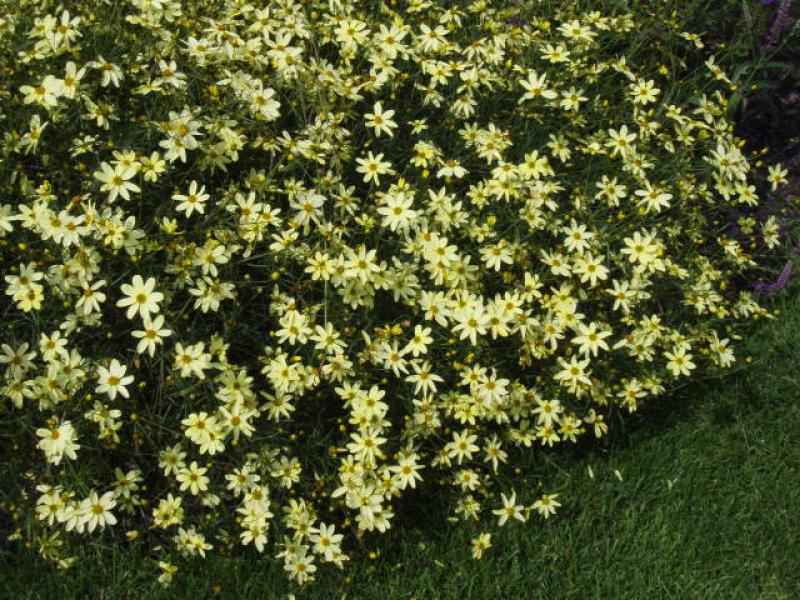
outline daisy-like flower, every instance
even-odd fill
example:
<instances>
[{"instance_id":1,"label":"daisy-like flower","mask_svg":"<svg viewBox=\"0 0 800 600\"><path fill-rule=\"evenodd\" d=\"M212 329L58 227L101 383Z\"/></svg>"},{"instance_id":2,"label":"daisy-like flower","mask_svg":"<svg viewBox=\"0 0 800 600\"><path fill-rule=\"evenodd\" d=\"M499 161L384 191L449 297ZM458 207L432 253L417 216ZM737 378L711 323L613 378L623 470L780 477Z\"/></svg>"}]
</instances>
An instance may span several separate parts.
<instances>
[{"instance_id":1,"label":"daisy-like flower","mask_svg":"<svg viewBox=\"0 0 800 600\"><path fill-rule=\"evenodd\" d=\"M336 534L334 525L328 526L321 522L316 533L309 535L309 541L314 544L314 551L324 557L326 561L332 561L334 555L339 549L340 543L343 538L343 534Z\"/></svg>"},{"instance_id":2,"label":"daisy-like flower","mask_svg":"<svg viewBox=\"0 0 800 600\"><path fill-rule=\"evenodd\" d=\"M361 461L365 460L372 461L375 459L376 453L380 452L380 446L387 442L386 438L378 436L378 429L369 429L359 433L350 434L353 441L347 444L347 448L356 459Z\"/></svg>"},{"instance_id":3,"label":"daisy-like flower","mask_svg":"<svg viewBox=\"0 0 800 600\"><path fill-rule=\"evenodd\" d=\"M94 177L102 183L100 190L109 194L108 199L109 202L114 202L118 195L126 200L130 200L130 192L138 193L142 190L139 186L130 181L136 174L136 170L125 166L118 164L113 167L104 161L100 166L100 170L94 173Z\"/></svg>"},{"instance_id":4,"label":"daisy-like flower","mask_svg":"<svg viewBox=\"0 0 800 600\"><path fill-rule=\"evenodd\" d=\"M95 282L90 286L85 282L82 283L82 291L76 303L76 309L86 316L92 313L100 312L100 304L106 300L106 294L99 289L105 285L105 280L100 280Z\"/></svg>"},{"instance_id":5,"label":"daisy-like flower","mask_svg":"<svg viewBox=\"0 0 800 600\"><path fill-rule=\"evenodd\" d=\"M89 533L93 532L98 527L102 529L107 525L113 525L117 523L117 519L110 510L116 506L113 492L109 491L100 496L93 490L88 497L81 504L80 508L82 525L84 525Z\"/></svg>"},{"instance_id":6,"label":"daisy-like flower","mask_svg":"<svg viewBox=\"0 0 800 600\"><path fill-rule=\"evenodd\" d=\"M654 81L650 80L647 81L641 80L630 85L630 90L634 105L635 104L645 105L655 101L658 95L661 90L655 87Z\"/></svg>"},{"instance_id":7,"label":"daisy-like flower","mask_svg":"<svg viewBox=\"0 0 800 600\"><path fill-rule=\"evenodd\" d=\"M131 320L138 312L145 321L149 320L152 313L158 313L160 309L158 303L162 301L164 297L162 293L154 291L156 280L151 277L144 281L142 277L138 274L133 277L131 284L123 284L120 289L126 296L117 302L117 307L128 307L126 317Z\"/></svg>"},{"instance_id":8,"label":"daisy-like flower","mask_svg":"<svg viewBox=\"0 0 800 600\"><path fill-rule=\"evenodd\" d=\"M558 357L558 363L563 369L554 375L554 379L570 389L570 391L574 393L578 390L579 386L591 386L591 381L587 375L586 367L591 363L589 357L581 360L576 356L573 356L568 363L563 357Z\"/></svg>"},{"instance_id":9,"label":"daisy-like flower","mask_svg":"<svg viewBox=\"0 0 800 600\"><path fill-rule=\"evenodd\" d=\"M478 335L484 335L489 324L489 317L480 305L475 305L458 311L453 317L456 321L455 325L452 329L453 334L458 333L461 340L469 339L472 345L476 345Z\"/></svg>"},{"instance_id":10,"label":"daisy-like flower","mask_svg":"<svg viewBox=\"0 0 800 600\"><path fill-rule=\"evenodd\" d=\"M609 180L608 175L603 175L600 181L596 181L596 186L599 190L595 195L596 200L602 198L606 200L609 206L615 207L619 207L619 201L625 198L627 194L627 186L618 183L616 176Z\"/></svg>"},{"instance_id":11,"label":"daisy-like flower","mask_svg":"<svg viewBox=\"0 0 800 600\"><path fill-rule=\"evenodd\" d=\"M356 250L348 249L347 271L346 272L348 276L356 278L365 284L377 273L382 269L376 260L376 250L372 249L368 250L362 245Z\"/></svg>"},{"instance_id":12,"label":"daisy-like flower","mask_svg":"<svg viewBox=\"0 0 800 600\"><path fill-rule=\"evenodd\" d=\"M407 49L402 43L408 32L394 23L389 27L381 22L379 32L375 34L376 48L388 59L392 60L396 58L399 52L403 52Z\"/></svg>"},{"instance_id":13,"label":"daisy-like flower","mask_svg":"<svg viewBox=\"0 0 800 600\"><path fill-rule=\"evenodd\" d=\"M579 346L579 352L588 355L597 356L599 349L609 350L607 342L603 339L613 334L608 330L598 330L598 323L592 322L587 326L581 323L577 327L577 335L571 342Z\"/></svg>"},{"instance_id":14,"label":"daisy-like flower","mask_svg":"<svg viewBox=\"0 0 800 600\"><path fill-rule=\"evenodd\" d=\"M365 114L366 127L373 129L376 137L380 137L382 131L393 138L393 129L397 128L397 123L392 118L396 112L393 110L383 110L380 102L375 102L373 109L374 112Z\"/></svg>"},{"instance_id":15,"label":"daisy-like flower","mask_svg":"<svg viewBox=\"0 0 800 600\"><path fill-rule=\"evenodd\" d=\"M69 48L72 42L83 35L77 28L81 22L81 17L70 18L70 13L66 10L62 12L59 24L55 26L51 33L50 40L54 48L58 48L63 45L65 48Z\"/></svg>"},{"instance_id":16,"label":"daisy-like flower","mask_svg":"<svg viewBox=\"0 0 800 600\"><path fill-rule=\"evenodd\" d=\"M481 559L485 550L486 550L492 546L491 541L491 533L482 533L471 540L472 552L472 557L477 560Z\"/></svg>"},{"instance_id":17,"label":"daisy-like flower","mask_svg":"<svg viewBox=\"0 0 800 600\"><path fill-rule=\"evenodd\" d=\"M119 82L123 75L121 68L117 65L105 59L102 55L98 55L97 60L89 62L87 66L98 70L102 72L101 86L105 87L112 83L114 87L119 87Z\"/></svg>"},{"instance_id":18,"label":"daisy-like flower","mask_svg":"<svg viewBox=\"0 0 800 600\"><path fill-rule=\"evenodd\" d=\"M562 91L562 98L560 102L561 107L568 111L579 111L581 103L589 99L583 95L583 90L570 87L570 89L566 91Z\"/></svg>"},{"instance_id":19,"label":"daisy-like flower","mask_svg":"<svg viewBox=\"0 0 800 600\"><path fill-rule=\"evenodd\" d=\"M567 235L564 239L564 244L570 252L574 252L578 254L582 253L590 248L590 240L595 237L594 233L587 230L587 226L583 224L578 224L573 218L569 226L563 228L563 232Z\"/></svg>"},{"instance_id":20,"label":"daisy-like flower","mask_svg":"<svg viewBox=\"0 0 800 600\"><path fill-rule=\"evenodd\" d=\"M159 177L166 169L166 161L161 158L160 154L156 151L153 151L149 157L146 156L141 158L143 176L145 181L149 182L153 182L157 181Z\"/></svg>"},{"instance_id":21,"label":"daisy-like flower","mask_svg":"<svg viewBox=\"0 0 800 600\"><path fill-rule=\"evenodd\" d=\"M687 353L687 349L682 346L674 348L673 352L665 352L664 355L668 360L667 367L675 378L684 375L688 376L695 367L695 363L691 359L693 358L692 354Z\"/></svg>"},{"instance_id":22,"label":"daisy-like flower","mask_svg":"<svg viewBox=\"0 0 800 600\"><path fill-rule=\"evenodd\" d=\"M443 161L441 167L437 172L437 177L454 177L457 179L464 177L468 172L457 160L453 159L447 161Z\"/></svg>"},{"instance_id":23,"label":"daisy-like flower","mask_svg":"<svg viewBox=\"0 0 800 600\"><path fill-rule=\"evenodd\" d=\"M133 382L134 378L132 375L126 375L127 367L121 364L117 359L113 359L108 368L97 366L97 374L98 384L94 390L98 393L102 393L107 394L110 399L114 400L118 393L125 398L129 398L129 393L126 386Z\"/></svg>"},{"instance_id":24,"label":"daisy-like flower","mask_svg":"<svg viewBox=\"0 0 800 600\"><path fill-rule=\"evenodd\" d=\"M7 344L0 345L0 350L3 350L0 354L0 365L7 364L7 373L13 378L19 378L30 369L34 367L32 360L36 355L35 351L28 351L30 347L29 342L23 342L20 346L13 348Z\"/></svg>"},{"instance_id":25,"label":"daisy-like flower","mask_svg":"<svg viewBox=\"0 0 800 600\"><path fill-rule=\"evenodd\" d=\"M390 470L394 473L393 478L401 489L408 487L416 488L416 481L422 481L422 476L417 472L423 467L416 462L417 458L415 454L411 453L403 453L399 457L397 465L391 465Z\"/></svg>"},{"instance_id":26,"label":"daisy-like flower","mask_svg":"<svg viewBox=\"0 0 800 600\"><path fill-rule=\"evenodd\" d=\"M428 327L424 327L420 325L415 325L414 334L402 351L403 354L410 353L415 357L426 354L428 350L428 345L432 343L433 339L431 336L432 329Z\"/></svg>"},{"instance_id":27,"label":"daisy-like flower","mask_svg":"<svg viewBox=\"0 0 800 600\"><path fill-rule=\"evenodd\" d=\"M188 219L194 211L204 215L204 202L208 200L210 196L205 193L205 186L201 186L199 190L197 181L192 181L187 195L177 194L172 196L173 200L180 201L176 208L177 211L183 211Z\"/></svg>"},{"instance_id":28,"label":"daisy-like flower","mask_svg":"<svg viewBox=\"0 0 800 600\"><path fill-rule=\"evenodd\" d=\"M274 99L275 92L272 88L261 89L260 85L250 93L249 97L251 108L258 118L269 121L274 120L280 116L279 109L281 104Z\"/></svg>"},{"instance_id":29,"label":"daisy-like flower","mask_svg":"<svg viewBox=\"0 0 800 600\"><path fill-rule=\"evenodd\" d=\"M387 161L382 161L384 154L379 152L376 156L369 150L367 158L357 158L356 161L359 165L356 169L357 172L364 174L363 180L366 184L373 180L376 185L380 185L379 179L379 175L392 173L391 163Z\"/></svg>"},{"instance_id":30,"label":"daisy-like flower","mask_svg":"<svg viewBox=\"0 0 800 600\"><path fill-rule=\"evenodd\" d=\"M426 24L420 25L421 32L418 38L420 48L425 52L431 52L436 53L447 45L447 41L444 37L448 34L448 30L441 25L437 25L433 30Z\"/></svg>"},{"instance_id":31,"label":"daisy-like flower","mask_svg":"<svg viewBox=\"0 0 800 600\"><path fill-rule=\"evenodd\" d=\"M573 271L580 276L581 283L589 282L591 287L596 286L598 279L603 280L607 279L609 269L603 265L599 257L596 257L587 252L576 259L573 266Z\"/></svg>"},{"instance_id":32,"label":"daisy-like flower","mask_svg":"<svg viewBox=\"0 0 800 600\"><path fill-rule=\"evenodd\" d=\"M51 75L47 75L38 85L34 86L26 85L21 87L20 91L24 96L23 102L27 104L36 103L48 110L58 105L58 98L61 92L62 88L58 79Z\"/></svg>"},{"instance_id":33,"label":"daisy-like flower","mask_svg":"<svg viewBox=\"0 0 800 600\"><path fill-rule=\"evenodd\" d=\"M53 362L59 359L68 360L69 354L67 347L67 339L61 337L60 331L57 331L48 336L42 332L40 339L40 349L43 359L48 362Z\"/></svg>"},{"instance_id":34,"label":"daisy-like flower","mask_svg":"<svg viewBox=\"0 0 800 600\"><path fill-rule=\"evenodd\" d=\"M167 528L173 525L179 524L183 521L184 510L182 506L182 497L178 496L177 498L170 492L166 498L160 499L158 507L153 509L153 514L155 525L162 528Z\"/></svg>"},{"instance_id":35,"label":"daisy-like flower","mask_svg":"<svg viewBox=\"0 0 800 600\"><path fill-rule=\"evenodd\" d=\"M174 577L178 570L178 567L170 563L162 561L159 561L158 565L161 570L161 573L158 578L158 582L164 587L168 587L173 581Z\"/></svg>"},{"instance_id":36,"label":"daisy-like flower","mask_svg":"<svg viewBox=\"0 0 800 600\"><path fill-rule=\"evenodd\" d=\"M537 416L537 424L544 425L551 425L555 422L559 422L561 419L560 415L563 410L558 400L538 399L536 409L535 407L531 412Z\"/></svg>"},{"instance_id":37,"label":"daisy-like flower","mask_svg":"<svg viewBox=\"0 0 800 600\"><path fill-rule=\"evenodd\" d=\"M210 367L210 356L204 351L205 343L201 342L185 347L179 342L175 346L175 368L180 370L181 377L189 377L191 374L201 379L205 378L204 370Z\"/></svg>"},{"instance_id":38,"label":"daisy-like flower","mask_svg":"<svg viewBox=\"0 0 800 600\"><path fill-rule=\"evenodd\" d=\"M136 330L132 332L132 336L139 339L136 350L139 354L146 352L153 358L155 351L157 345L163 344L163 339L171 335L173 331L163 327L164 323L164 319L163 315L158 315L151 321L148 319L144 319L144 330Z\"/></svg>"},{"instance_id":39,"label":"daisy-like flower","mask_svg":"<svg viewBox=\"0 0 800 600\"><path fill-rule=\"evenodd\" d=\"M287 342L293 345L296 343L304 344L307 340L312 331L308 324L308 318L303 314L297 311L292 310L285 313L280 319L281 328L275 332L279 342Z\"/></svg>"},{"instance_id":40,"label":"daisy-like flower","mask_svg":"<svg viewBox=\"0 0 800 600\"><path fill-rule=\"evenodd\" d=\"M453 440L445 445L445 449L449 457L456 459L458 464L461 465L463 460L471 460L473 454L479 451L479 447L474 442L478 440L477 435L468 433L470 432L466 430L462 432L453 432Z\"/></svg>"},{"instance_id":41,"label":"daisy-like flower","mask_svg":"<svg viewBox=\"0 0 800 600\"><path fill-rule=\"evenodd\" d=\"M768 167L767 181L769 181L771 185L771 190L774 191L780 186L788 183L787 174L788 176L788 170L782 167L780 163Z\"/></svg>"},{"instance_id":42,"label":"daisy-like flower","mask_svg":"<svg viewBox=\"0 0 800 600\"><path fill-rule=\"evenodd\" d=\"M302 554L297 554L287 558L286 563L283 568L301 585L306 582L314 579L313 573L318 569L313 562L313 555L306 555L304 551Z\"/></svg>"},{"instance_id":43,"label":"daisy-like flower","mask_svg":"<svg viewBox=\"0 0 800 600\"><path fill-rule=\"evenodd\" d=\"M408 229L409 225L418 217L418 213L411 208L413 205L413 196L404 192L390 193L384 199L385 205L378 208L378 212L383 218L382 225L389 228L391 231Z\"/></svg>"},{"instance_id":44,"label":"daisy-like flower","mask_svg":"<svg viewBox=\"0 0 800 600\"><path fill-rule=\"evenodd\" d=\"M364 22L354 19L342 20L334 32L337 40L341 43L344 48L351 48L355 49L358 45L364 42L367 38L368 31Z\"/></svg>"},{"instance_id":45,"label":"daisy-like flower","mask_svg":"<svg viewBox=\"0 0 800 600\"><path fill-rule=\"evenodd\" d=\"M523 506L516 504L516 496L515 491L512 490L510 496L506 496L504 492L501 495L503 505L501 508L493 510L492 513L498 516L498 525L503 526L508 520L512 518L524 523L526 519L522 512Z\"/></svg>"},{"instance_id":46,"label":"daisy-like flower","mask_svg":"<svg viewBox=\"0 0 800 600\"><path fill-rule=\"evenodd\" d=\"M619 130L609 129L608 132L610 139L605 143L611 150L610 156L614 157L620 154L624 159L629 153L633 143L637 137L635 133L629 133L628 130L627 125L623 124Z\"/></svg>"},{"instance_id":47,"label":"daisy-like flower","mask_svg":"<svg viewBox=\"0 0 800 600\"><path fill-rule=\"evenodd\" d=\"M645 182L645 189L636 190L634 194L642 199L637 202L638 206L643 206L646 213L653 211L659 212L670 207L670 200L674 197L670 194L665 192L659 188L653 187L649 182Z\"/></svg>"},{"instance_id":48,"label":"daisy-like flower","mask_svg":"<svg viewBox=\"0 0 800 600\"><path fill-rule=\"evenodd\" d=\"M510 248L505 240L501 240L499 243L480 248L481 257L488 269L500 271L504 264L513 265L513 259Z\"/></svg>"},{"instance_id":49,"label":"daisy-like flower","mask_svg":"<svg viewBox=\"0 0 800 600\"><path fill-rule=\"evenodd\" d=\"M533 507L538 513L546 519L555 514L557 509L562 504L554 499L558 497L558 494L545 494L535 502L534 501Z\"/></svg>"},{"instance_id":50,"label":"daisy-like flower","mask_svg":"<svg viewBox=\"0 0 800 600\"><path fill-rule=\"evenodd\" d=\"M78 70L76 64L70 60L66 65L66 70L64 78L61 81L61 95L66 98L73 99L77 96L81 80L85 75L86 71L85 67Z\"/></svg>"},{"instance_id":51,"label":"daisy-like flower","mask_svg":"<svg viewBox=\"0 0 800 600\"><path fill-rule=\"evenodd\" d=\"M527 80L520 80L520 84L526 91L524 95L519 99L519 103L538 98L543 98L547 100L552 100L558 97L558 93L548 87L547 78L547 74L539 75L536 71L529 71Z\"/></svg>"},{"instance_id":52,"label":"daisy-like flower","mask_svg":"<svg viewBox=\"0 0 800 600\"><path fill-rule=\"evenodd\" d=\"M423 393L427 391L433 393L437 391L436 382L444 382L443 378L432 371L432 366L429 361L425 361L420 364L418 361L413 361L411 365L415 372L404 379L407 381L415 384L415 394Z\"/></svg>"},{"instance_id":53,"label":"daisy-like flower","mask_svg":"<svg viewBox=\"0 0 800 600\"><path fill-rule=\"evenodd\" d=\"M75 430L70 421L66 420L57 426L37 429L36 434L41 438L37 447L43 451L48 462L59 465L64 456L72 460L76 460L76 450L80 449L80 445L76 443L77 435Z\"/></svg>"},{"instance_id":54,"label":"daisy-like flower","mask_svg":"<svg viewBox=\"0 0 800 600\"><path fill-rule=\"evenodd\" d=\"M176 474L176 479L180 484L180 491L188 491L195 496L208 489L209 479L206 475L208 468L199 466L196 461L192 461L188 468L185 468Z\"/></svg>"}]
</instances>

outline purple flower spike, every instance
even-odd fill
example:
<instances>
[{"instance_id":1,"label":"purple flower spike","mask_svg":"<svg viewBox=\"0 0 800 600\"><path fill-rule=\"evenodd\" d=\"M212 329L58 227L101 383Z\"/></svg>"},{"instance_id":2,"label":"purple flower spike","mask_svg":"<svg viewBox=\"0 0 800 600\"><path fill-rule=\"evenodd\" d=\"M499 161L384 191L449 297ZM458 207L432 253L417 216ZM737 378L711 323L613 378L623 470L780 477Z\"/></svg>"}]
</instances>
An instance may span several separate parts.
<instances>
[{"instance_id":1,"label":"purple flower spike","mask_svg":"<svg viewBox=\"0 0 800 600\"><path fill-rule=\"evenodd\" d=\"M761 49L768 50L774 49L780 41L781 36L789 21L793 0L780 0L774 14L769 28L765 38L765 42ZM763 4L773 5L777 0L762 0Z\"/></svg>"},{"instance_id":2,"label":"purple flower spike","mask_svg":"<svg viewBox=\"0 0 800 600\"><path fill-rule=\"evenodd\" d=\"M763 282L756 285L754 289L757 292L762 292L768 294L774 294L785 288L788 283L794 267L794 261L790 259L787 261L777 279L773 282Z\"/></svg>"}]
</instances>

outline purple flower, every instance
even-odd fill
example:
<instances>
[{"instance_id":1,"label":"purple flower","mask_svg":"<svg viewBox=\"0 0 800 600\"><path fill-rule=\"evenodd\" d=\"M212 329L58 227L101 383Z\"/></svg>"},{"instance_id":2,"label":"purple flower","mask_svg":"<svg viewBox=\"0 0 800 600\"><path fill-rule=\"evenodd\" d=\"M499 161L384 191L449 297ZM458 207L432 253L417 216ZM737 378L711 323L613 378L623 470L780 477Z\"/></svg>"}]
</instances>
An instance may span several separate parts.
<instances>
[{"instance_id":1,"label":"purple flower","mask_svg":"<svg viewBox=\"0 0 800 600\"><path fill-rule=\"evenodd\" d=\"M516 13L513 17L505 19L505 25L514 25L520 27L523 25L527 25L528 23L526 19L522 18L520 10L520 1L516 0L514 4L517 9Z\"/></svg>"},{"instance_id":2,"label":"purple flower","mask_svg":"<svg viewBox=\"0 0 800 600\"><path fill-rule=\"evenodd\" d=\"M765 4L770 5L778 1L779 3L773 17L765 38L765 42L761 49L768 50L774 49L780 41L781 36L789 21L793 0L761 0Z\"/></svg>"},{"instance_id":3,"label":"purple flower","mask_svg":"<svg viewBox=\"0 0 800 600\"><path fill-rule=\"evenodd\" d=\"M781 272L776 280L772 282L763 282L759 283L754 287L754 291L769 294L774 294L786 287L794 268L794 261L790 258L785 264ZM793 247L791 252L793 255L800 254L800 244Z\"/></svg>"},{"instance_id":4,"label":"purple flower","mask_svg":"<svg viewBox=\"0 0 800 600\"><path fill-rule=\"evenodd\" d=\"M794 267L794 262L790 259L785 265L777 279L773 282L767 283L763 282L756 285L754 289L758 292L763 292L769 294L774 294L786 287Z\"/></svg>"}]
</instances>

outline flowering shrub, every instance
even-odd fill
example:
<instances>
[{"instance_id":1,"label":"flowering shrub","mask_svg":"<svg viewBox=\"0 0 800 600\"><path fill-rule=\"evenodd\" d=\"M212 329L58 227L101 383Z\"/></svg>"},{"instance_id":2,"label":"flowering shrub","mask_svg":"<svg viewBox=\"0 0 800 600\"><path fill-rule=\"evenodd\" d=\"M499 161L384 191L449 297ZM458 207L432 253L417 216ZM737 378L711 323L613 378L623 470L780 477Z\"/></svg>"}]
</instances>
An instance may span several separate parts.
<instances>
[{"instance_id":1,"label":"flowering shrub","mask_svg":"<svg viewBox=\"0 0 800 600\"><path fill-rule=\"evenodd\" d=\"M728 285L756 266L755 255L783 245L776 220L754 218L759 200L745 158L726 118L726 75L709 56L696 89L674 83L677 74L632 50L636 15L560 10L514 27L484 1L445 7L421 0L404 3L300 2L183 2L161 0L98 3L22 1L1 19L6 77L1 82L4 125L0 235L5 292L1 395L4 419L15 419L15 445L27 459L20 495L25 532L47 558L68 567L72 546L91 535L144 540L160 558L161 582L172 581L177 555L194 556L241 546L277 555L298 583L313 578L317 562L344 563L355 537L392 528L397 498L445 494L461 519L527 520L533 512L547 519L560 505L557 494L521 498L508 477L525 454L606 434L608 413L616 406L630 412L695 374L733 365L738 330L749 321L769 315L752 293ZM701 45L697 36L664 27L676 41ZM734 238L723 220L733 206L740 215ZM476 558L491 545L488 531L472 542ZM786 181L779 164L768 173L774 187Z\"/></svg>"}]
</instances>

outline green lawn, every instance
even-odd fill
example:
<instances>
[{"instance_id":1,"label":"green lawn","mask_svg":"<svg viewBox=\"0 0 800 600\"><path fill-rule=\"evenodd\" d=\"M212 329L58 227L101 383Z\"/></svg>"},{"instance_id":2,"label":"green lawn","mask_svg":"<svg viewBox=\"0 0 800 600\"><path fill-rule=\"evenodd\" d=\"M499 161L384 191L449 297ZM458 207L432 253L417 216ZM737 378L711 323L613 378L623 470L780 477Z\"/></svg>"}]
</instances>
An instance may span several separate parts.
<instances>
[{"instance_id":1,"label":"green lawn","mask_svg":"<svg viewBox=\"0 0 800 600\"><path fill-rule=\"evenodd\" d=\"M444 507L421 505L420 509L375 548L367 542L343 573L323 568L315 582L300 590L289 587L279 564L268 557L213 558L183 565L175 585L164 593L154 581L155 565L131 547L91 544L85 547L81 563L68 574L55 572L31 554L17 554L0 578L0 598L273 598L295 592L298 598L739 598L800 598L800 384L800 292L796 287L775 300L774 305L784 313L780 320L765 322L745 344L754 359L752 366L722 380L706 381L647 408L616 425L608 448L583 447L570 452L534 453L529 470L537 480L549 482L545 491L558 491L565 507L547 522L537 518L524 525L493 528L493 546L480 562L470 558L469 540L477 531L459 526L442 526ZM520 481L517 490L528 501L537 495L536 484ZM382 555L373 562L370 550Z\"/></svg>"}]
</instances>

